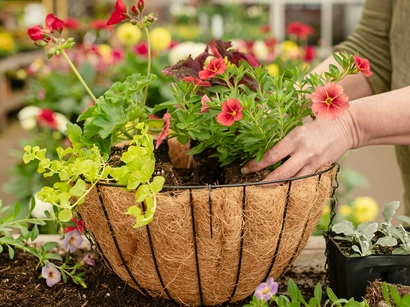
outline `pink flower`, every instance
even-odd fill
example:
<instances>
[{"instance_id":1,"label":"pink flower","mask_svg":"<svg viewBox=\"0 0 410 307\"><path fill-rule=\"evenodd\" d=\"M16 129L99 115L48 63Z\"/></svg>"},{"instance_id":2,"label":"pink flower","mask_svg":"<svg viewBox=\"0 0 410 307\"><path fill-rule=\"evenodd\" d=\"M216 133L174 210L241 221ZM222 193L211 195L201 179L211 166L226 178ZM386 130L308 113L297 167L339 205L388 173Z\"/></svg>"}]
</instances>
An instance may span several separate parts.
<instances>
[{"instance_id":1,"label":"pink flower","mask_svg":"<svg viewBox=\"0 0 410 307\"><path fill-rule=\"evenodd\" d=\"M54 14L51 13L46 16L46 28L50 30L51 34L52 33L55 31L62 32L64 26L64 22L61 20L55 17Z\"/></svg>"},{"instance_id":2,"label":"pink flower","mask_svg":"<svg viewBox=\"0 0 410 307\"><path fill-rule=\"evenodd\" d=\"M44 35L45 33L43 29L40 25L36 25L29 28L28 29L27 33L33 41L43 40L41 39L43 39L45 35Z\"/></svg>"},{"instance_id":3,"label":"pink flower","mask_svg":"<svg viewBox=\"0 0 410 307\"><path fill-rule=\"evenodd\" d=\"M147 56L148 54L148 47L146 42L142 42L134 46L133 47L132 49L135 54L140 55Z\"/></svg>"},{"instance_id":4,"label":"pink flower","mask_svg":"<svg viewBox=\"0 0 410 307\"><path fill-rule=\"evenodd\" d=\"M263 300L263 302L267 302L270 300L272 296L276 294L278 290L278 283L274 281L272 277L271 276L266 283L261 283L256 289L254 294L258 300Z\"/></svg>"},{"instance_id":5,"label":"pink flower","mask_svg":"<svg viewBox=\"0 0 410 307\"><path fill-rule=\"evenodd\" d=\"M53 263L50 263L44 267L42 267L42 277L44 277L48 286L51 287L57 283L60 282L61 278L61 274L59 270L57 269Z\"/></svg>"},{"instance_id":6,"label":"pink flower","mask_svg":"<svg viewBox=\"0 0 410 307\"><path fill-rule=\"evenodd\" d=\"M123 0L117 0L116 3L114 12L111 15L109 19L106 24L107 26L117 24L121 22L127 18L126 15L127 14L126 7L122 1Z\"/></svg>"},{"instance_id":7,"label":"pink flower","mask_svg":"<svg viewBox=\"0 0 410 307\"><path fill-rule=\"evenodd\" d=\"M359 71L366 77L370 77L373 73L370 70L370 66L369 61L368 59L360 58L356 53L354 56L354 60L356 68Z\"/></svg>"},{"instance_id":8,"label":"pink flower","mask_svg":"<svg viewBox=\"0 0 410 307\"><path fill-rule=\"evenodd\" d=\"M207 87L212 86L210 82L201 80L192 76L186 76L188 77L184 77L182 80L188 83L193 83L195 86L199 85L200 86Z\"/></svg>"},{"instance_id":9,"label":"pink flower","mask_svg":"<svg viewBox=\"0 0 410 307\"><path fill-rule=\"evenodd\" d=\"M222 104L222 111L217 115L216 119L218 123L224 126L230 126L236 121L240 120L242 117L242 111L243 107L240 105L240 101L235 98L231 98L227 100Z\"/></svg>"},{"instance_id":10,"label":"pink flower","mask_svg":"<svg viewBox=\"0 0 410 307\"><path fill-rule=\"evenodd\" d=\"M64 239L62 243L63 243L63 246L65 249L70 251L70 253L74 253L81 245L83 241L83 237L82 237L80 232L76 229L76 230L71 231L66 234Z\"/></svg>"},{"instance_id":11,"label":"pink flower","mask_svg":"<svg viewBox=\"0 0 410 307\"><path fill-rule=\"evenodd\" d=\"M83 234L84 232L85 222L82 220L78 220L78 219L73 217L72 220L75 224L75 226L71 226L67 227L64 229L64 233L67 233L74 230L78 230L79 232ZM70 223L72 223L71 221Z\"/></svg>"},{"instance_id":12,"label":"pink flower","mask_svg":"<svg viewBox=\"0 0 410 307\"><path fill-rule=\"evenodd\" d=\"M89 253L81 260L81 264L84 265L86 264L90 266L95 266L95 262L92 258L91 254Z\"/></svg>"},{"instance_id":13,"label":"pink flower","mask_svg":"<svg viewBox=\"0 0 410 307\"><path fill-rule=\"evenodd\" d=\"M305 39L308 38L306 37L315 33L314 28L310 26L300 22L291 22L286 28L286 33L289 35L294 35L300 38L301 39Z\"/></svg>"},{"instance_id":14,"label":"pink flower","mask_svg":"<svg viewBox=\"0 0 410 307\"><path fill-rule=\"evenodd\" d=\"M202 107L200 113L206 113L210 108L207 103L211 101L207 95L203 95L201 99Z\"/></svg>"},{"instance_id":15,"label":"pink flower","mask_svg":"<svg viewBox=\"0 0 410 307\"><path fill-rule=\"evenodd\" d=\"M158 148L162 141L166 139L168 135L168 132L170 124L170 119L171 115L169 113L165 113L163 117L164 122L164 126L161 132L156 141L156 144L155 149L159 149Z\"/></svg>"},{"instance_id":16,"label":"pink flower","mask_svg":"<svg viewBox=\"0 0 410 307\"><path fill-rule=\"evenodd\" d=\"M40 126L48 126L56 130L58 125L56 120L55 117L54 111L53 111L49 109L41 109L40 113L37 115L37 119L39 123Z\"/></svg>"},{"instance_id":17,"label":"pink flower","mask_svg":"<svg viewBox=\"0 0 410 307\"><path fill-rule=\"evenodd\" d=\"M205 69L206 70L199 71L198 75L200 79L206 80L215 77L215 75L219 74L223 74L226 69L226 65L223 58L219 58L217 59L212 59Z\"/></svg>"},{"instance_id":18,"label":"pink flower","mask_svg":"<svg viewBox=\"0 0 410 307\"><path fill-rule=\"evenodd\" d=\"M324 86L318 86L311 96L312 102L312 111L316 114L317 118L324 118L335 119L339 117L343 116L344 110L348 109L350 105L348 101L348 96L343 93L343 87L333 82L330 82Z\"/></svg>"}]
</instances>

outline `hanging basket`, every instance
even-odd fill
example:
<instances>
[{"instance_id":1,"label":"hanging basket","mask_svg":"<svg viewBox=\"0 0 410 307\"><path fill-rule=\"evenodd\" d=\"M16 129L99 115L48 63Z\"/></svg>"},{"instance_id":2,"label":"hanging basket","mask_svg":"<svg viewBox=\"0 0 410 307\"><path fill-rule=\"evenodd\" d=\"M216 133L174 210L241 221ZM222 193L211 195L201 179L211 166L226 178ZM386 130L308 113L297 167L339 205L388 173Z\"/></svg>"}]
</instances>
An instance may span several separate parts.
<instances>
[{"instance_id":1,"label":"hanging basket","mask_svg":"<svg viewBox=\"0 0 410 307\"><path fill-rule=\"evenodd\" d=\"M234 302L244 299L253 293L257 285L264 281L269 277L278 278L287 271L305 246L309 237L316 227L323 210L336 189L336 177L339 166L335 164L329 168L312 175L278 181L270 181L281 184L271 189L261 186L269 182L232 185L187 186L179 187L166 186L156 199L157 209L153 221L145 227L132 229L135 219L125 214L129 206L134 205L135 193L126 192L121 186L97 185L78 209L87 226L87 230L94 245L101 253L106 263L118 276L143 294L169 299L177 303L192 306L212 306L227 302Z\"/></svg>"}]
</instances>

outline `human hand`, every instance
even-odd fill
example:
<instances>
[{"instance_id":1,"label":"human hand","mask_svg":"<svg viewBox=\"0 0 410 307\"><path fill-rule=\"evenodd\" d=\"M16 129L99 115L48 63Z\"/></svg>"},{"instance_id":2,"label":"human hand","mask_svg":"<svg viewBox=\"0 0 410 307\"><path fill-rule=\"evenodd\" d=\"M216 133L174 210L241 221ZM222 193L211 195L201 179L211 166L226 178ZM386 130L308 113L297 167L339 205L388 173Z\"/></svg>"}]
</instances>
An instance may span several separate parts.
<instances>
[{"instance_id":1,"label":"human hand","mask_svg":"<svg viewBox=\"0 0 410 307\"><path fill-rule=\"evenodd\" d=\"M350 114L346 111L344 116L335 120L323 119L318 119L309 121L291 131L286 137L266 152L262 160L258 163L254 159L245 164L241 171L245 174L255 172L263 169L287 157L290 157L283 164L269 174L263 181L284 179L311 174L319 169L336 161L345 153L353 147L354 132Z\"/></svg>"}]
</instances>

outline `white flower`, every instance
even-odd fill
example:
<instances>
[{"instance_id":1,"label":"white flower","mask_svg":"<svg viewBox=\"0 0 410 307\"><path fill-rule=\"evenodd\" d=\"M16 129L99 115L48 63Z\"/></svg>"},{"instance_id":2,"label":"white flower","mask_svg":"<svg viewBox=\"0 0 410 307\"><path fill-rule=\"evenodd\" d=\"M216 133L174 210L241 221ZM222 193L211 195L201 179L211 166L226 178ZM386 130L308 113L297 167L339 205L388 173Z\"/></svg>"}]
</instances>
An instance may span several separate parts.
<instances>
[{"instance_id":1,"label":"white flower","mask_svg":"<svg viewBox=\"0 0 410 307\"><path fill-rule=\"evenodd\" d=\"M190 55L194 58L195 58L202 53L203 53L206 47L206 44L201 43L191 42L187 41L189 42L183 42L175 46L170 50L168 58L169 59L169 63L172 65L176 64L177 62L181 60L185 60Z\"/></svg>"},{"instance_id":2,"label":"white flower","mask_svg":"<svg viewBox=\"0 0 410 307\"><path fill-rule=\"evenodd\" d=\"M256 58L260 61L266 61L267 58L269 53L268 47L267 47L265 42L261 40L256 40L254 43L253 47L253 51L255 55Z\"/></svg>"},{"instance_id":3,"label":"white flower","mask_svg":"<svg viewBox=\"0 0 410 307\"><path fill-rule=\"evenodd\" d=\"M42 201L37 197L37 193L33 195L33 197L35 201L35 205L33 210L31 214L33 217L40 218L45 218L46 216L44 212L47 211L51 213L53 212L53 205L50 203Z\"/></svg>"},{"instance_id":4,"label":"white flower","mask_svg":"<svg viewBox=\"0 0 410 307\"><path fill-rule=\"evenodd\" d=\"M40 113L41 109L37 107L33 106L27 106L20 110L17 116L20 122L22 128L26 130L30 130L34 129L37 125L37 117Z\"/></svg>"}]
</instances>

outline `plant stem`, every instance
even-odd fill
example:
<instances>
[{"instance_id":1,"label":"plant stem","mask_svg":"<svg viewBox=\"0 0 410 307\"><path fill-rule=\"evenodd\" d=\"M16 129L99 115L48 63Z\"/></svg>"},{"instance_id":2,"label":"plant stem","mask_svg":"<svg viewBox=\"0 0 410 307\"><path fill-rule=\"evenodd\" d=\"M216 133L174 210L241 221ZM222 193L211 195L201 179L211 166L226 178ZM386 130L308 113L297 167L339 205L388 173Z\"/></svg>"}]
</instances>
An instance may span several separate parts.
<instances>
[{"instance_id":1,"label":"plant stem","mask_svg":"<svg viewBox=\"0 0 410 307\"><path fill-rule=\"evenodd\" d=\"M147 39L147 78L148 78L151 72L151 43L149 31L147 27L145 25L144 29L146 33ZM142 108L144 108L146 103L148 88L148 83L145 87L144 92L142 106Z\"/></svg>"},{"instance_id":2,"label":"plant stem","mask_svg":"<svg viewBox=\"0 0 410 307\"><path fill-rule=\"evenodd\" d=\"M64 57L75 74L86 90L93 100L95 103L97 100L97 99L92 92L81 76L76 68L70 59L67 55L65 51L65 50L62 49L61 52Z\"/></svg>"}]
</instances>

